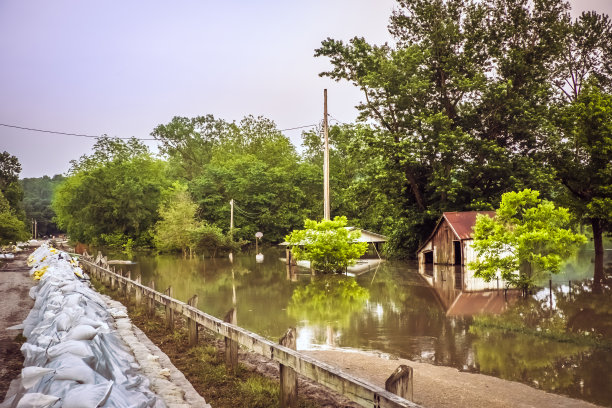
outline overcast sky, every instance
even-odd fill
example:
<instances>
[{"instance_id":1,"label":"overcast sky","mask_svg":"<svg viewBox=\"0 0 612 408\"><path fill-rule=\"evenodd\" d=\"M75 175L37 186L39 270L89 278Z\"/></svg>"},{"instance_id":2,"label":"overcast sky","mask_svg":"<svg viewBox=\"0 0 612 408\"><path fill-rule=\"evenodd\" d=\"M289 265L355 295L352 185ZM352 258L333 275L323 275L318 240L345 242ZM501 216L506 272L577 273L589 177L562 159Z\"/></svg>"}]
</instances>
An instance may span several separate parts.
<instances>
[{"instance_id":1,"label":"overcast sky","mask_svg":"<svg viewBox=\"0 0 612 408\"><path fill-rule=\"evenodd\" d=\"M329 114L341 121L350 122L356 118L355 106L361 99L360 93L350 85L318 77L318 73L329 68L327 58L313 58L314 51L326 37L346 40L356 35L363 36L373 44L390 40L386 28L395 0L331 0L289 1L271 0L249 1L243 0L211 1L207 0L155 1L0 0L0 123L72 133L147 138L156 125L169 122L173 116L192 116L208 114L227 120L238 120L249 114L271 118L282 129L317 123L322 117L323 88L328 88ZM67 172L70 160L89 153L95 139L39 133L0 126L0 148L18 157L22 165L21 177L37 177ZM574 0L574 13L590 10L612 14L612 0ZM284 132L297 145L300 141L300 130Z\"/></svg>"}]
</instances>

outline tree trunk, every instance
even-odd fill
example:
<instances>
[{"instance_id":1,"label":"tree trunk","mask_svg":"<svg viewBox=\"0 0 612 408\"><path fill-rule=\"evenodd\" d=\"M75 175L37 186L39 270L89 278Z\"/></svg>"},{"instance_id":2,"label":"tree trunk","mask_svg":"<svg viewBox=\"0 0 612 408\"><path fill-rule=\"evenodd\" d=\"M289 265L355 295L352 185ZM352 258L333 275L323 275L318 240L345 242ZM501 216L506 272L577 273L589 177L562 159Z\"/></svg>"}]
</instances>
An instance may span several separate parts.
<instances>
[{"instance_id":1,"label":"tree trunk","mask_svg":"<svg viewBox=\"0 0 612 408\"><path fill-rule=\"evenodd\" d=\"M603 231L601 219L592 219L591 221L593 233L594 249L595 254L594 265L594 270L593 293L601 293L604 278L603 265L603 257L604 253L602 235Z\"/></svg>"}]
</instances>

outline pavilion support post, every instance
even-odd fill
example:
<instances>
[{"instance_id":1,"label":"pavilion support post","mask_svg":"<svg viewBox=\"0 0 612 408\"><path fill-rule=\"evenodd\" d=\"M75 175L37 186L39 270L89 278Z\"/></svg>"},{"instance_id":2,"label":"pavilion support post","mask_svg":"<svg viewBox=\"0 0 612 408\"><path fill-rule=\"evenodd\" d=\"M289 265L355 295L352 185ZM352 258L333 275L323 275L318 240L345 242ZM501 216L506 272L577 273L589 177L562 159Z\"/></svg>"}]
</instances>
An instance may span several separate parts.
<instances>
[{"instance_id":1,"label":"pavilion support post","mask_svg":"<svg viewBox=\"0 0 612 408\"><path fill-rule=\"evenodd\" d=\"M385 381L385 389L407 400L413 401L413 368L406 365L400 365L389 378Z\"/></svg>"},{"instance_id":2,"label":"pavilion support post","mask_svg":"<svg viewBox=\"0 0 612 408\"><path fill-rule=\"evenodd\" d=\"M198 327L196 321L192 319L188 318L189 343L190 346L196 346L198 342ZM188 305L197 308L198 302L198 295L192 295L194 296L187 301Z\"/></svg>"},{"instance_id":3,"label":"pavilion support post","mask_svg":"<svg viewBox=\"0 0 612 408\"><path fill-rule=\"evenodd\" d=\"M296 372L291 368L282 364L279 364L280 368L280 404L281 408L297 408L298 404L298 381ZM296 351L296 328L289 328L285 335L279 340L279 344Z\"/></svg>"},{"instance_id":4,"label":"pavilion support post","mask_svg":"<svg viewBox=\"0 0 612 408\"><path fill-rule=\"evenodd\" d=\"M227 370L235 374L237 372L238 364L238 343L230 338L225 336L225 361ZM225 316L224 321L231 324L236 324L236 309L232 308Z\"/></svg>"}]
</instances>

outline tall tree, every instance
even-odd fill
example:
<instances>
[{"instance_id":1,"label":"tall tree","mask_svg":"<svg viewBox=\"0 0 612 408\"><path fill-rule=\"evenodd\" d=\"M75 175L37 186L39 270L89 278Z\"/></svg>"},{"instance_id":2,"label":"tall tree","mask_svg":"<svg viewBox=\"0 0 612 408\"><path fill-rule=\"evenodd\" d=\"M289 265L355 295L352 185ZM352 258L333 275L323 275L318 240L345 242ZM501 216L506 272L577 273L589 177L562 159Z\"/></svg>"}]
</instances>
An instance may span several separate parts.
<instances>
[{"instance_id":1,"label":"tall tree","mask_svg":"<svg viewBox=\"0 0 612 408\"><path fill-rule=\"evenodd\" d=\"M582 89L574 101L561 109L559 122L561 130L555 138L549 137L551 162L557 172L557 176L570 192L570 204L575 212L584 220L590 223L593 234L595 254L594 273L594 290L599 291L604 278L603 267L603 232L611 230L612 224L612 94L603 92L594 79L582 85Z\"/></svg>"},{"instance_id":2,"label":"tall tree","mask_svg":"<svg viewBox=\"0 0 612 408\"><path fill-rule=\"evenodd\" d=\"M124 245L130 238L138 245L151 245L150 229L158 219L158 209L162 191L169 185L165 173L165 163L152 157L145 145L136 140L124 141L117 139L102 138L95 143L93 153L74 162L68 177L58 188L52 203L58 225L67 231L73 241L105 245Z\"/></svg>"},{"instance_id":3,"label":"tall tree","mask_svg":"<svg viewBox=\"0 0 612 408\"><path fill-rule=\"evenodd\" d=\"M401 234L395 241L411 242L411 237L425 235L442 211L489 208L498 201L501 193L510 189L537 187L546 191L554 191L554 180L541 164L540 147L543 135L549 124L545 114L552 95L546 73L561 49L555 42L562 30L567 7L562 0L495 0L481 1L459 0L398 0L399 7L391 18L389 29L395 40L395 45L373 46L357 36L347 43L327 38L314 55L330 58L332 69L322 74L338 81L347 80L363 91L365 100L358 107L361 119L373 121L376 129L364 138L371 158L380 161L379 180L394 188L384 193L399 204L402 227L394 229ZM410 248L415 249L417 243L412 241Z\"/></svg>"}]
</instances>

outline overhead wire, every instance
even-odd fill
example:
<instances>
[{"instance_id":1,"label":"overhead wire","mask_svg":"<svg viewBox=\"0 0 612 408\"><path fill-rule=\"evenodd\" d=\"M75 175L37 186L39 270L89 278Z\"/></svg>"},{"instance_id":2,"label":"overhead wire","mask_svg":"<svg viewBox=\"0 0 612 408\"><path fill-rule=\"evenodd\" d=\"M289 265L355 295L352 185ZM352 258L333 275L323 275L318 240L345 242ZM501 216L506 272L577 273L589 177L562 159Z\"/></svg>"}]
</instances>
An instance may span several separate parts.
<instances>
[{"instance_id":1,"label":"overhead wire","mask_svg":"<svg viewBox=\"0 0 612 408\"><path fill-rule=\"evenodd\" d=\"M234 201L234 208L236 209L244 215L248 217L255 218L256 218L264 214L264 212L256 213L252 213L245 210L236 205L235 199Z\"/></svg>"},{"instance_id":2,"label":"overhead wire","mask_svg":"<svg viewBox=\"0 0 612 408\"><path fill-rule=\"evenodd\" d=\"M132 139L147 141L156 141L159 139L153 138L125 137L121 137L104 135L94 135L68 132L58 131L43 129L14 125L10 124L0 123L0 126L22 130L44 133L61 135L79 137L89 138L93 138L98 139L107 137L113 139L129 140ZM288 128L281 129L277 130L280 132L301 129L318 126L315 124L309 124L311 125L306 125Z\"/></svg>"}]
</instances>

